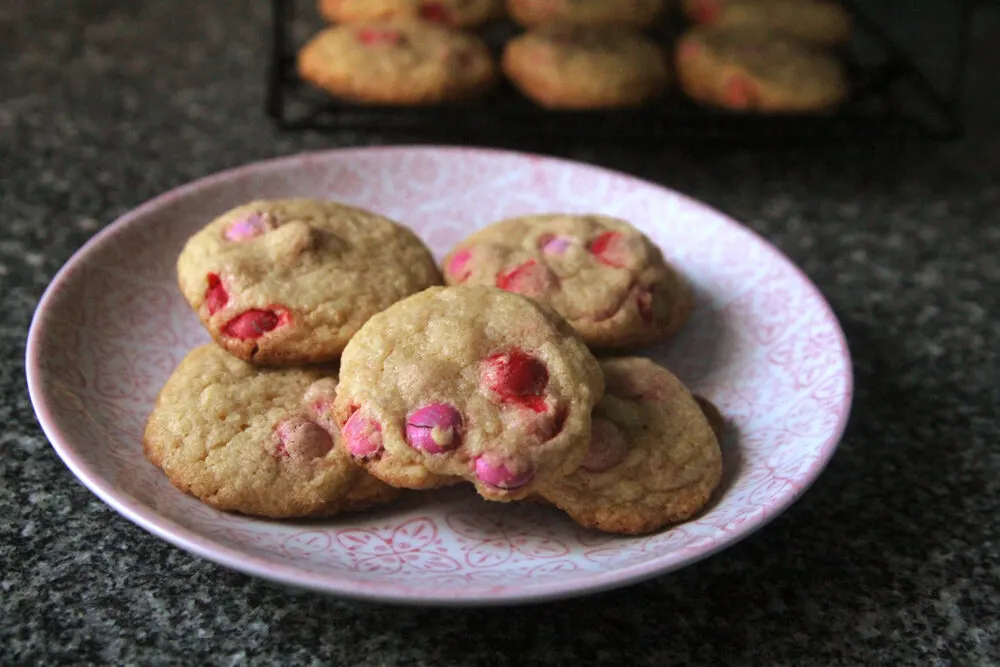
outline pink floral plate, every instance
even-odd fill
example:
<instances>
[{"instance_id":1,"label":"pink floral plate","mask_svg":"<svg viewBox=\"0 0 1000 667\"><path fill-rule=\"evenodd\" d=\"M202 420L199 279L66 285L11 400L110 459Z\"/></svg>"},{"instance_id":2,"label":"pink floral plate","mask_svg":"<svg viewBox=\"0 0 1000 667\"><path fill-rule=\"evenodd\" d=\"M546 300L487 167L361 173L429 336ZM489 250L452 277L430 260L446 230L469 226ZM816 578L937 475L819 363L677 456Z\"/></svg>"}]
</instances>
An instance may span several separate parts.
<instances>
[{"instance_id":1,"label":"pink floral plate","mask_svg":"<svg viewBox=\"0 0 1000 667\"><path fill-rule=\"evenodd\" d=\"M222 565L289 585L355 597L406 603L482 605L559 598L617 587L671 571L735 543L778 515L815 479L834 452L849 414L852 385L850 358L841 329L825 300L807 278L770 244L724 215L668 189L600 168L532 155L476 149L392 147L303 154L237 168L173 190L125 215L91 239L56 276L37 309L28 339L27 380L39 421L59 456L86 486L125 517L165 540ZM488 503L462 489L413 496L396 506L322 521L273 522L220 513L175 489L142 455L140 434L159 388L187 351L209 339L175 287L175 261L185 239L219 213L252 198L328 197L365 207L406 223L422 236L439 257L467 233L503 217L553 211L595 212L627 218L657 242L693 283L698 302L691 322L675 342L647 351L720 407L733 426L723 444L727 471L721 488L703 513L692 521L643 537L615 537L580 529L555 509L531 504Z\"/></svg>"}]
</instances>

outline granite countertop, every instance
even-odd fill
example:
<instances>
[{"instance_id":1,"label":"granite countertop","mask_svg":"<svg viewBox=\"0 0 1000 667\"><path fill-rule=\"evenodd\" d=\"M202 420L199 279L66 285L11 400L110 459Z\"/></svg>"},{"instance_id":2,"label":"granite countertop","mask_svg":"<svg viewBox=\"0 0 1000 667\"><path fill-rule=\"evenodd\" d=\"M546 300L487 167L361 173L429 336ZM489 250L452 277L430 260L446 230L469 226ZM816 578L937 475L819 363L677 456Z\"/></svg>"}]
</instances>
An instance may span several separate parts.
<instances>
[{"instance_id":1,"label":"granite countertop","mask_svg":"<svg viewBox=\"0 0 1000 667\"><path fill-rule=\"evenodd\" d=\"M307 149L385 142L385 136L281 134L261 114L263 48L268 22L265 2L11 0L0 7L0 301L0 663L476 665L517 664L615 664L1000 665L1000 458L997 410L1000 397L1000 268L1000 143L995 96L1000 12L984 6L977 19L966 140L945 145L815 147L778 152L663 149L652 154L586 146L566 147L565 154L641 175L701 199L748 223L790 255L824 291L842 322L856 360L855 411L841 448L817 484L788 512L752 538L695 566L636 586L587 598L512 609L434 610L381 606L286 590L216 566L158 540L114 513L74 479L41 434L26 394L23 364L25 336L37 300L56 271L91 235L122 213L166 189L232 165Z\"/></svg>"}]
</instances>

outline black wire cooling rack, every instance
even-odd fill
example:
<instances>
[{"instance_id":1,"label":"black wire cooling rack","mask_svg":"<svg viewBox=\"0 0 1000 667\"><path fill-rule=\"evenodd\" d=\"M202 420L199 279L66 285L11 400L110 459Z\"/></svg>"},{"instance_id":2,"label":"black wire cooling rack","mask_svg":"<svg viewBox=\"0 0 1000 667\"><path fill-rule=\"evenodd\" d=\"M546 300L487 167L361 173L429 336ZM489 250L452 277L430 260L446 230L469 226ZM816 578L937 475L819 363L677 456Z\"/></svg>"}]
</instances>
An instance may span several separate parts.
<instances>
[{"instance_id":1,"label":"black wire cooling rack","mask_svg":"<svg viewBox=\"0 0 1000 667\"><path fill-rule=\"evenodd\" d=\"M539 108L505 81L486 96L467 103L428 107L363 105L337 100L299 80L295 68L296 53L301 44L322 25L311 12L299 13L301 3L311 8L314 0L272 0L273 19L266 105L266 112L284 130L373 130L446 141L503 144L531 140L571 140L595 142L658 144L722 141L728 143L807 141L845 141L891 135L947 140L960 137L963 131L960 109L975 0L960 0L951 3L955 21L941 27L938 39L954 46L952 62L944 64L945 85L935 84L913 57L889 36L883 26L855 4L848 5L855 17L855 36L841 54L851 80L851 98L834 112L803 115L742 114L701 108L678 94L636 110L556 111ZM499 55L503 42L518 31L514 25L499 23L479 33ZM679 30L679 26L664 28L663 39L671 39Z\"/></svg>"}]
</instances>

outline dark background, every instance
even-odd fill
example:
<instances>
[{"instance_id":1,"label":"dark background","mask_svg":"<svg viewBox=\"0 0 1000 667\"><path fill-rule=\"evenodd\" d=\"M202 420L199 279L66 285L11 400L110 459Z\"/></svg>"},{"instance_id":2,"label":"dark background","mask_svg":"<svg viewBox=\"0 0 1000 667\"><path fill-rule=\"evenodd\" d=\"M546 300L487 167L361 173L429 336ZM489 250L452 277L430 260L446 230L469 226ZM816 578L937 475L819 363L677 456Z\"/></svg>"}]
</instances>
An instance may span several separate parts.
<instances>
[{"instance_id":1,"label":"dark background","mask_svg":"<svg viewBox=\"0 0 1000 667\"><path fill-rule=\"evenodd\" d=\"M283 134L261 114L268 3L258 1L0 0L0 663L478 665L516 664L953 665L1000 664L1000 532L997 528L1000 464L997 442L1000 259L1000 95L1000 11L994 3L977 10L966 108L967 138L944 145L894 141L803 145L795 149L628 148L564 145L565 155L631 172L697 197L738 218L777 244L818 284L840 317L855 359L857 389L853 417L840 451L815 486L787 514L741 544L692 567L627 589L578 600L505 610L393 608L287 591L193 558L123 520L76 482L41 435L27 397L23 372L24 341L34 305L55 272L89 237L120 214L169 188L224 168L300 150L389 142L378 134ZM943 66L950 45L940 34L940 6L881 2L893 30L932 68Z\"/></svg>"}]
</instances>

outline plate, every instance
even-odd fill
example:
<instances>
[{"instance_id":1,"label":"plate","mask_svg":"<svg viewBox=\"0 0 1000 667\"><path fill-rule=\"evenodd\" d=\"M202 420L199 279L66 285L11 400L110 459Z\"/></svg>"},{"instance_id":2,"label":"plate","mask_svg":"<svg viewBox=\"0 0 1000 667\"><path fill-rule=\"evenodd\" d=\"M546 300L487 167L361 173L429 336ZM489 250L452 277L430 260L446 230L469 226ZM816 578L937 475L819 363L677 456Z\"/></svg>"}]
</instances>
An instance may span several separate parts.
<instances>
[{"instance_id":1,"label":"plate","mask_svg":"<svg viewBox=\"0 0 1000 667\"><path fill-rule=\"evenodd\" d=\"M705 205L657 185L592 166L514 152L429 147L385 147L302 154L229 170L168 192L120 218L89 241L59 272L40 302L30 329L27 351L28 386L38 419L60 458L85 485L118 512L150 532L190 552L245 573L317 591L392 602L473 605L513 603L572 596L621 586L676 569L735 543L781 513L809 486L834 452L849 414L852 380L849 354L838 322L818 290L788 259L751 231ZM644 537L616 537L580 529L555 509L527 504L486 503L462 488L412 496L397 506L322 521L274 522L221 513L176 490L141 454L141 430L159 389L188 350L210 340L176 288L174 264L186 238L218 214L252 198L328 197L377 211L411 226L440 257L467 233L503 217L554 211L602 213L629 219L654 240L693 283L697 305L689 325L674 342L646 351L719 406L733 426L723 445L726 468L723 484L707 509L693 521Z\"/></svg>"}]
</instances>

